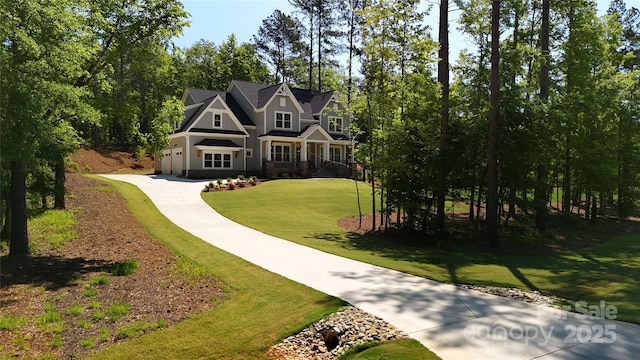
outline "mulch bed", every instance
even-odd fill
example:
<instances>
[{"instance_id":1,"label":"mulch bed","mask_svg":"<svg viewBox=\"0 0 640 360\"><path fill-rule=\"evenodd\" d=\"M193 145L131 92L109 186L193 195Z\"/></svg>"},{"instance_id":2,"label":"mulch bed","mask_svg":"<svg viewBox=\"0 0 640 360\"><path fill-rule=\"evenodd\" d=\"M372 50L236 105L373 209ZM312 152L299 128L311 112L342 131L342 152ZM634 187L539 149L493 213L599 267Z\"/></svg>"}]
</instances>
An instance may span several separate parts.
<instances>
[{"instance_id":1,"label":"mulch bed","mask_svg":"<svg viewBox=\"0 0 640 360\"><path fill-rule=\"evenodd\" d=\"M131 337L122 330L133 325L142 328L136 336L152 330L154 326L166 327L186 318L190 313L208 310L224 295L220 283L211 275L189 278L177 270L179 258L166 246L149 235L128 210L124 199L108 184L76 174L69 174L67 185L69 193L67 208L73 210L78 221L77 230L78 238L66 244L63 250L48 249L44 243L38 246L38 253L24 259L3 261L0 273L0 299L3 317L9 315L28 319L26 325L12 331L0 330L0 355L35 358L48 353L60 359L83 357ZM62 331L41 324L37 321L44 313L45 304L53 304L65 323ZM133 275L117 276L108 273L115 263L134 259L139 267ZM108 315L99 320L99 312L108 313L107 308L116 303L130 304L130 311L119 320L110 319ZM91 280L101 275L107 274L108 284L92 285ZM77 315L68 314L73 305L80 306L83 313ZM86 289L96 289L95 296L87 296Z\"/></svg>"}]
</instances>

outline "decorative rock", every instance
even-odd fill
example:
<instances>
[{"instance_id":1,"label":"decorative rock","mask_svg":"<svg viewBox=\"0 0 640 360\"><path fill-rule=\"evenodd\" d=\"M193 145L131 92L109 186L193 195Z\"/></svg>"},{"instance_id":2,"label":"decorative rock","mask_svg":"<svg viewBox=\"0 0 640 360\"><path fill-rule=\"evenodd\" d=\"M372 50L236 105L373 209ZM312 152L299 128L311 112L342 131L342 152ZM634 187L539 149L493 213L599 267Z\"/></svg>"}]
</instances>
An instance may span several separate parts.
<instances>
[{"instance_id":1,"label":"decorative rock","mask_svg":"<svg viewBox=\"0 0 640 360\"><path fill-rule=\"evenodd\" d=\"M286 360L300 360L304 359L321 360L330 360L334 359L354 346L378 339L393 340L401 338L407 338L408 336L387 322L353 306L347 306L340 311L320 320L300 332L285 339L279 344L272 347L267 353L271 358Z\"/></svg>"}]
</instances>

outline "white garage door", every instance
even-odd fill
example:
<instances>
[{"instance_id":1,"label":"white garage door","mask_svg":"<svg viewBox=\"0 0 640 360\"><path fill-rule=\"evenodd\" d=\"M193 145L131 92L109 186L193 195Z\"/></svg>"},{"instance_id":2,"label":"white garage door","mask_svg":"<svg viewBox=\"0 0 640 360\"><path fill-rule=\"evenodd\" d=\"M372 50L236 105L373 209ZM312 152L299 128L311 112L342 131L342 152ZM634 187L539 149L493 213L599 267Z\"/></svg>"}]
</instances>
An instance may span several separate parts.
<instances>
[{"instance_id":1,"label":"white garage door","mask_svg":"<svg viewBox=\"0 0 640 360\"><path fill-rule=\"evenodd\" d=\"M167 149L163 150L162 167L162 174L165 175L170 175L171 173L171 150L165 150Z\"/></svg>"},{"instance_id":2,"label":"white garage door","mask_svg":"<svg viewBox=\"0 0 640 360\"><path fill-rule=\"evenodd\" d=\"M171 149L171 164L172 174L175 175L182 175L183 165L183 161L182 148L173 148L175 149Z\"/></svg>"}]
</instances>

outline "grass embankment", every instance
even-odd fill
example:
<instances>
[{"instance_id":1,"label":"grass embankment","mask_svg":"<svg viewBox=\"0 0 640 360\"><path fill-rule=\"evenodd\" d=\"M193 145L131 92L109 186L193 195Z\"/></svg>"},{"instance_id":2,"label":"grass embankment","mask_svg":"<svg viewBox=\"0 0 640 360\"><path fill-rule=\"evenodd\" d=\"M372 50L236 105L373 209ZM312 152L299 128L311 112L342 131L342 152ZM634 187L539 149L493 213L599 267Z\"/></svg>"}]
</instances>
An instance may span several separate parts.
<instances>
[{"instance_id":1,"label":"grass embankment","mask_svg":"<svg viewBox=\"0 0 640 360\"><path fill-rule=\"evenodd\" d=\"M100 178L112 184L125 197L131 211L153 236L164 242L177 253L204 267L224 283L228 299L212 310L199 314L170 328L140 337L98 353L94 359L119 359L129 357L133 354L138 358L156 359L160 358L183 359L205 358L222 359L259 359L264 357L263 351L280 340L344 306L342 301L267 271L208 244L169 222L143 193L133 185ZM422 352L428 354L428 350L422 346ZM388 358L397 358L391 353ZM399 343L400 348L406 347Z\"/></svg>"},{"instance_id":2,"label":"grass embankment","mask_svg":"<svg viewBox=\"0 0 640 360\"><path fill-rule=\"evenodd\" d=\"M637 300L640 296L640 236L636 234L615 237L602 244L587 248L550 255L508 255L493 253L451 251L402 245L375 237L350 233L338 226L337 222L341 218L358 214L356 194L353 181L338 179L325 180L292 180L270 181L258 187L239 191L204 193L203 198L220 213L234 221L269 234L330 253L444 282L476 284L531 289L597 305L602 299L618 307L619 319L640 323L640 304ZM370 187L360 183L361 207L366 212L371 210Z\"/></svg>"}]
</instances>

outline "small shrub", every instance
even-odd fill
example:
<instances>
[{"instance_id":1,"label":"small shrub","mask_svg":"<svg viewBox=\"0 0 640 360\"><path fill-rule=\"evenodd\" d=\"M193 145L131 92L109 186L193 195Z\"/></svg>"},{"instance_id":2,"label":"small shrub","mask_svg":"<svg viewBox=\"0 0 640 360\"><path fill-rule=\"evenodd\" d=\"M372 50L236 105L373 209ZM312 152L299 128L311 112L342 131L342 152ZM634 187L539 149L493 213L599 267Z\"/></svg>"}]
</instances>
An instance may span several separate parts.
<instances>
[{"instance_id":1,"label":"small shrub","mask_svg":"<svg viewBox=\"0 0 640 360\"><path fill-rule=\"evenodd\" d=\"M160 319L150 325L151 328L155 330L156 329L160 329L164 328L168 325L168 321L164 319Z\"/></svg>"},{"instance_id":2,"label":"small shrub","mask_svg":"<svg viewBox=\"0 0 640 360\"><path fill-rule=\"evenodd\" d=\"M67 309L67 313L68 315L77 316L82 314L84 310L81 305L75 304L71 304Z\"/></svg>"},{"instance_id":3,"label":"small shrub","mask_svg":"<svg viewBox=\"0 0 640 360\"><path fill-rule=\"evenodd\" d=\"M98 338L101 341L106 341L108 340L110 336L110 332L108 328L100 328Z\"/></svg>"},{"instance_id":4,"label":"small shrub","mask_svg":"<svg viewBox=\"0 0 640 360\"><path fill-rule=\"evenodd\" d=\"M144 335L148 327L146 323L138 321L130 325L124 326L119 329L118 330L118 335L120 335L126 338L130 338L139 336Z\"/></svg>"},{"instance_id":5,"label":"small shrub","mask_svg":"<svg viewBox=\"0 0 640 360\"><path fill-rule=\"evenodd\" d=\"M138 264L136 260L127 260L123 262L117 262L113 267L111 273L116 276L124 276L131 275L135 273L138 267Z\"/></svg>"},{"instance_id":6,"label":"small shrub","mask_svg":"<svg viewBox=\"0 0 640 360\"><path fill-rule=\"evenodd\" d=\"M90 337L86 339L83 339L80 343L81 346L90 349L95 347L96 339L92 337Z\"/></svg>"},{"instance_id":7,"label":"small shrub","mask_svg":"<svg viewBox=\"0 0 640 360\"><path fill-rule=\"evenodd\" d=\"M109 280L107 275L105 274L99 274L90 281L90 284L96 286L101 285L105 285L109 283Z\"/></svg>"},{"instance_id":8,"label":"small shrub","mask_svg":"<svg viewBox=\"0 0 640 360\"><path fill-rule=\"evenodd\" d=\"M59 335L55 335L52 340L48 343L48 345L55 348L60 347L63 345L63 340L61 336Z\"/></svg>"},{"instance_id":9,"label":"small shrub","mask_svg":"<svg viewBox=\"0 0 640 360\"><path fill-rule=\"evenodd\" d=\"M38 319L38 323L41 325L45 325L50 324L61 321L62 317L60 313L56 310L53 304L49 303L48 302L45 306L45 313Z\"/></svg>"},{"instance_id":10,"label":"small shrub","mask_svg":"<svg viewBox=\"0 0 640 360\"><path fill-rule=\"evenodd\" d=\"M233 184L233 179L230 177L228 177L227 180L227 184L229 185Z\"/></svg>"},{"instance_id":11,"label":"small shrub","mask_svg":"<svg viewBox=\"0 0 640 360\"><path fill-rule=\"evenodd\" d=\"M110 306L106 309L106 312L109 318L112 322L116 322L129 312L131 308L129 304L125 303L117 303Z\"/></svg>"},{"instance_id":12,"label":"small shrub","mask_svg":"<svg viewBox=\"0 0 640 360\"><path fill-rule=\"evenodd\" d=\"M245 180L245 176L243 175L238 175L237 178L238 179L242 181Z\"/></svg>"},{"instance_id":13,"label":"small shrub","mask_svg":"<svg viewBox=\"0 0 640 360\"><path fill-rule=\"evenodd\" d=\"M90 174L92 171L92 169L90 165L86 165L84 168L85 173Z\"/></svg>"},{"instance_id":14,"label":"small shrub","mask_svg":"<svg viewBox=\"0 0 640 360\"><path fill-rule=\"evenodd\" d=\"M290 179L290 174L286 172L284 172L279 176L283 179Z\"/></svg>"},{"instance_id":15,"label":"small shrub","mask_svg":"<svg viewBox=\"0 0 640 360\"><path fill-rule=\"evenodd\" d=\"M250 180L255 182L257 179L257 177L256 176L252 176L251 175Z\"/></svg>"},{"instance_id":16,"label":"small shrub","mask_svg":"<svg viewBox=\"0 0 640 360\"><path fill-rule=\"evenodd\" d=\"M102 320L106 317L104 312L100 311L95 311L91 316L92 320L96 321L100 321Z\"/></svg>"},{"instance_id":17,"label":"small shrub","mask_svg":"<svg viewBox=\"0 0 640 360\"><path fill-rule=\"evenodd\" d=\"M95 300L91 300L88 306L89 309L96 309L100 308L100 304L101 305L99 301L94 299Z\"/></svg>"},{"instance_id":18,"label":"small shrub","mask_svg":"<svg viewBox=\"0 0 640 360\"><path fill-rule=\"evenodd\" d=\"M217 179L217 184L219 185L223 185L223 180L220 178Z\"/></svg>"},{"instance_id":19,"label":"small shrub","mask_svg":"<svg viewBox=\"0 0 640 360\"><path fill-rule=\"evenodd\" d=\"M83 291L82 295L85 297L92 297L97 295L97 289L93 288L85 288Z\"/></svg>"},{"instance_id":20,"label":"small shrub","mask_svg":"<svg viewBox=\"0 0 640 360\"><path fill-rule=\"evenodd\" d=\"M79 320L76 322L76 326L80 328L87 329L91 328L92 324L88 320L82 319L84 320Z\"/></svg>"},{"instance_id":21,"label":"small shrub","mask_svg":"<svg viewBox=\"0 0 640 360\"><path fill-rule=\"evenodd\" d=\"M0 315L0 330L6 330L10 331L22 328L27 323L27 319L19 317L17 317L9 315Z\"/></svg>"}]
</instances>

